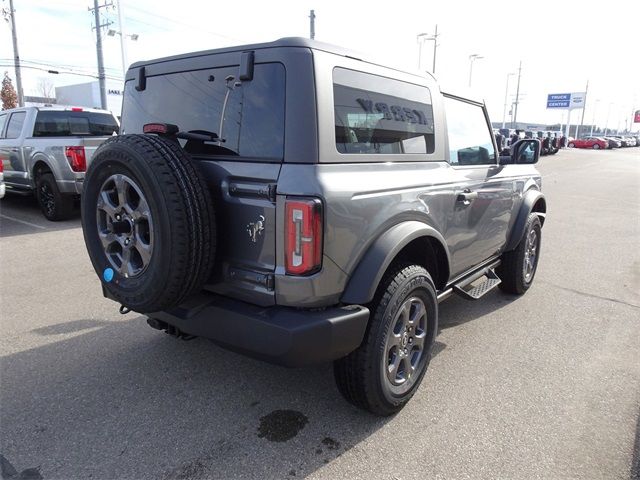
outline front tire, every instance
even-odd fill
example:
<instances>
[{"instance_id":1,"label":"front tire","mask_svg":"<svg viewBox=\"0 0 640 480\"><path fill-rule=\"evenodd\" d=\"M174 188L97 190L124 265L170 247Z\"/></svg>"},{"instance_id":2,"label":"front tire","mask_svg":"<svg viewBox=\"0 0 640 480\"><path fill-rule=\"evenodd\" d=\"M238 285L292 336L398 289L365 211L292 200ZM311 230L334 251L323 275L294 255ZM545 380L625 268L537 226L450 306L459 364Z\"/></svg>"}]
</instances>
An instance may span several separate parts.
<instances>
[{"instance_id":1,"label":"front tire","mask_svg":"<svg viewBox=\"0 0 640 480\"><path fill-rule=\"evenodd\" d=\"M36 182L36 197L40 208L45 218L51 221L58 221L70 218L74 212L74 200L72 196L62 194L59 189L56 181L52 173L47 172L38 176Z\"/></svg>"},{"instance_id":2,"label":"front tire","mask_svg":"<svg viewBox=\"0 0 640 480\"><path fill-rule=\"evenodd\" d=\"M600 145L599 144L595 144L591 147L595 150L596 150L600 149Z\"/></svg>"},{"instance_id":3,"label":"front tire","mask_svg":"<svg viewBox=\"0 0 640 480\"><path fill-rule=\"evenodd\" d=\"M502 256L502 262L496 271L502 281L499 286L505 292L518 295L524 294L530 287L533 282L537 268L540 254L541 240L541 223L537 213L530 213L526 223L524 235L517 247L513 251L505 252Z\"/></svg>"},{"instance_id":4,"label":"front tire","mask_svg":"<svg viewBox=\"0 0 640 480\"><path fill-rule=\"evenodd\" d=\"M576 145L572 142L571 141L568 145L568 148L574 148L575 146Z\"/></svg>"},{"instance_id":5,"label":"front tire","mask_svg":"<svg viewBox=\"0 0 640 480\"><path fill-rule=\"evenodd\" d=\"M400 411L416 392L428 367L437 330L438 309L435 286L428 272L422 266L402 264L391 268L381 282L371 308L372 313L363 342L358 349L334 363L334 374L339 391L353 405L381 416L391 415Z\"/></svg>"}]
</instances>

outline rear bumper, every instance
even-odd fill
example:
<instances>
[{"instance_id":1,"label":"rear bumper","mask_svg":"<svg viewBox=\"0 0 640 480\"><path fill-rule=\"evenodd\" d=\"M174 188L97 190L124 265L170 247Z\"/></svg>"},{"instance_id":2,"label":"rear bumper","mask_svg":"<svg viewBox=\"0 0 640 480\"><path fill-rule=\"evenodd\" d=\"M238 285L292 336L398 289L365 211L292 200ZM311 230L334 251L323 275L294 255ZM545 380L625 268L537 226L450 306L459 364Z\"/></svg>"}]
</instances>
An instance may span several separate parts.
<instances>
[{"instance_id":1,"label":"rear bumper","mask_svg":"<svg viewBox=\"0 0 640 480\"><path fill-rule=\"evenodd\" d=\"M153 313L150 317L174 327L185 333L210 339L227 348L274 363L292 367L296 367L331 361L343 357L358 347L362 341L369 316L369 309L358 305L328 308L321 310L304 310L278 306L261 307L213 294L202 294L191 299L183 305L169 311Z\"/></svg>"},{"instance_id":2,"label":"rear bumper","mask_svg":"<svg viewBox=\"0 0 640 480\"><path fill-rule=\"evenodd\" d=\"M84 176L78 176L72 179L59 180L57 183L61 193L68 194L81 194L83 187Z\"/></svg>"}]
</instances>

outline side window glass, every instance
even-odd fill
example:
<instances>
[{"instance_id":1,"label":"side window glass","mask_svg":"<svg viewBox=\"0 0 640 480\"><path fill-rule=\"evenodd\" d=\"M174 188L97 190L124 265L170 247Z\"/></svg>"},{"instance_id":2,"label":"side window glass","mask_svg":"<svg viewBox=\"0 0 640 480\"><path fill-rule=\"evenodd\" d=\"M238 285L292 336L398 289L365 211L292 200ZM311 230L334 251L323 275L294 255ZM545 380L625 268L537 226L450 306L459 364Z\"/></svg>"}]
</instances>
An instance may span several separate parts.
<instances>
[{"instance_id":1,"label":"side window glass","mask_svg":"<svg viewBox=\"0 0 640 480\"><path fill-rule=\"evenodd\" d=\"M20 136L26 115L26 112L16 112L11 115L9 122L7 127L6 138L17 138Z\"/></svg>"},{"instance_id":2,"label":"side window glass","mask_svg":"<svg viewBox=\"0 0 640 480\"><path fill-rule=\"evenodd\" d=\"M3 135L4 128L6 121L7 118L7 114L1 114L0 117L0 138L4 138L4 133Z\"/></svg>"},{"instance_id":3,"label":"side window glass","mask_svg":"<svg viewBox=\"0 0 640 480\"><path fill-rule=\"evenodd\" d=\"M491 133L483 110L480 106L452 98L444 97L446 111L450 156L450 164L463 166L472 165L488 165L496 163L496 154Z\"/></svg>"},{"instance_id":4,"label":"side window glass","mask_svg":"<svg viewBox=\"0 0 640 480\"><path fill-rule=\"evenodd\" d=\"M347 154L425 154L434 152L434 126L430 92L426 87L365 73L340 68L336 68L333 75L334 87L334 106L336 147L339 153Z\"/></svg>"}]
</instances>

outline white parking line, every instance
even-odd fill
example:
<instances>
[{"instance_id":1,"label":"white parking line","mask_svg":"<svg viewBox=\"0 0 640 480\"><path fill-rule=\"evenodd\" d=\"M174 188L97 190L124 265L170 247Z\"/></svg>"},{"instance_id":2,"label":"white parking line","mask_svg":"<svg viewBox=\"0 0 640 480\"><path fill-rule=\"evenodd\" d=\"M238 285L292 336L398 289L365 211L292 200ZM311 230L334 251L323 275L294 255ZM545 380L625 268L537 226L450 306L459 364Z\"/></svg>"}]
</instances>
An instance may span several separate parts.
<instances>
[{"instance_id":1,"label":"white parking line","mask_svg":"<svg viewBox=\"0 0 640 480\"><path fill-rule=\"evenodd\" d=\"M0 214L0 218L3 218L12 221L24 224L35 228L42 229L46 229L46 227L28 222L23 220L18 219L4 215L5 214Z\"/></svg>"}]
</instances>

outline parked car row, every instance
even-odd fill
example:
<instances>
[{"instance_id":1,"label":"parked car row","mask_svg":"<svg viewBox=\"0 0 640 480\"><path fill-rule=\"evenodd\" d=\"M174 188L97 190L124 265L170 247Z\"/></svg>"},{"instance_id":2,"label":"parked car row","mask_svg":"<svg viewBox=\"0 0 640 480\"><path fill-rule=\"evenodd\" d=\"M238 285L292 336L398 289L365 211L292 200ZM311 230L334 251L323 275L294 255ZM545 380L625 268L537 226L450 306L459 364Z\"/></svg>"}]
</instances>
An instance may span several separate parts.
<instances>
[{"instance_id":1,"label":"parked car row","mask_svg":"<svg viewBox=\"0 0 640 480\"><path fill-rule=\"evenodd\" d=\"M519 140L527 138L532 139L539 139L541 146L541 155L555 154L562 148L566 147L566 139L561 131L528 131L517 129L509 129L506 128L494 130L494 135L499 148L501 150L505 149Z\"/></svg>"},{"instance_id":2,"label":"parked car row","mask_svg":"<svg viewBox=\"0 0 640 480\"><path fill-rule=\"evenodd\" d=\"M614 140L618 143L620 143L620 147L629 147L640 146L640 135L632 136L612 135L614 136L610 136L604 137L609 140Z\"/></svg>"},{"instance_id":3,"label":"parked car row","mask_svg":"<svg viewBox=\"0 0 640 480\"><path fill-rule=\"evenodd\" d=\"M568 144L568 148L580 148L603 149L608 149L625 147L640 146L640 138L631 136L613 135L615 136L587 136L580 139L571 139Z\"/></svg>"}]
</instances>

